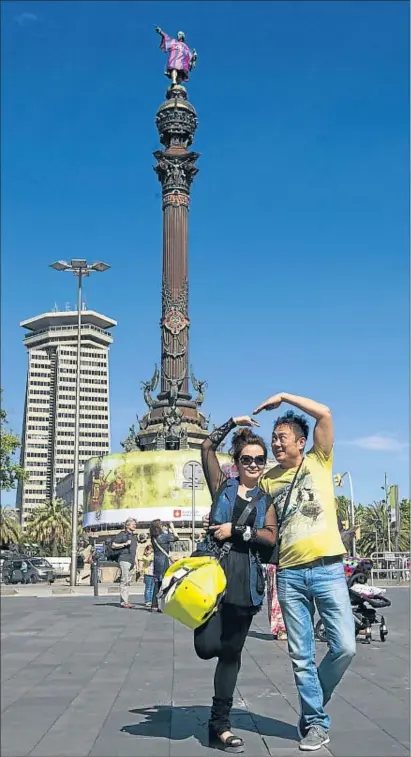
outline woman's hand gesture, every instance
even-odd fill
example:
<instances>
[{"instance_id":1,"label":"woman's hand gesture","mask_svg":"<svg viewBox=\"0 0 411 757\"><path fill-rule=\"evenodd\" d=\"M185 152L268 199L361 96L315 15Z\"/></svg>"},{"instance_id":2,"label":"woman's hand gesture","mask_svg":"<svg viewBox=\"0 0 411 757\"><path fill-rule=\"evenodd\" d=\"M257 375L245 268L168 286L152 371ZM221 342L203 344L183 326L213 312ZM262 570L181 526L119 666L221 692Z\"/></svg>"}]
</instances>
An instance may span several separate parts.
<instances>
[{"instance_id":1,"label":"woman's hand gesture","mask_svg":"<svg viewBox=\"0 0 411 757\"><path fill-rule=\"evenodd\" d=\"M249 416L245 415L243 416L239 416L233 417L233 421L237 426L254 427L259 427L259 423Z\"/></svg>"},{"instance_id":2,"label":"woman's hand gesture","mask_svg":"<svg viewBox=\"0 0 411 757\"><path fill-rule=\"evenodd\" d=\"M220 525L213 525L208 528L213 534L217 540L221 541L230 538L232 534L232 522L228 522Z\"/></svg>"}]
</instances>

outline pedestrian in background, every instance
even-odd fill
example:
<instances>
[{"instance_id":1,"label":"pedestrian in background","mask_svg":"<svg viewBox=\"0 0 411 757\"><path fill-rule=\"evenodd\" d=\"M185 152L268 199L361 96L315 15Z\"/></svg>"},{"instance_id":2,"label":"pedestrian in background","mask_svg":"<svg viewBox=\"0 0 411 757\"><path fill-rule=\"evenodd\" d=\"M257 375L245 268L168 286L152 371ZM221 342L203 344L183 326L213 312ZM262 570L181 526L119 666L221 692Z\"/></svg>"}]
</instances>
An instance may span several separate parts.
<instances>
[{"instance_id":1,"label":"pedestrian in background","mask_svg":"<svg viewBox=\"0 0 411 757\"><path fill-rule=\"evenodd\" d=\"M144 600L146 608L151 608L154 588L154 551L151 543L146 545L146 546L140 560L140 569L143 574L144 586Z\"/></svg>"},{"instance_id":2,"label":"pedestrian in background","mask_svg":"<svg viewBox=\"0 0 411 757\"><path fill-rule=\"evenodd\" d=\"M170 552L170 545L178 540L178 536L171 521L167 529L160 519L154 519L150 525L150 531L151 543L154 554L154 564L153 568L154 582L154 588L152 602L152 611L160 612L158 605L158 594L164 575L171 563Z\"/></svg>"},{"instance_id":3,"label":"pedestrian in background","mask_svg":"<svg viewBox=\"0 0 411 757\"><path fill-rule=\"evenodd\" d=\"M119 552L118 562L121 574L120 581L120 603L122 608L130 609L134 607L129 601L129 590L132 572L136 562L137 540L137 523L135 519L130 518L125 523L124 529L114 538L111 545L112 549Z\"/></svg>"},{"instance_id":4,"label":"pedestrian in background","mask_svg":"<svg viewBox=\"0 0 411 757\"><path fill-rule=\"evenodd\" d=\"M277 588L277 578L276 565L268 564L266 569L267 575L267 597L268 617L271 633L274 639L279 640L287 640L287 635L285 625L278 597Z\"/></svg>"},{"instance_id":5,"label":"pedestrian in background","mask_svg":"<svg viewBox=\"0 0 411 757\"><path fill-rule=\"evenodd\" d=\"M24 585L28 583L28 565L27 561L23 560L21 564L21 569L22 577L21 581Z\"/></svg>"}]
</instances>

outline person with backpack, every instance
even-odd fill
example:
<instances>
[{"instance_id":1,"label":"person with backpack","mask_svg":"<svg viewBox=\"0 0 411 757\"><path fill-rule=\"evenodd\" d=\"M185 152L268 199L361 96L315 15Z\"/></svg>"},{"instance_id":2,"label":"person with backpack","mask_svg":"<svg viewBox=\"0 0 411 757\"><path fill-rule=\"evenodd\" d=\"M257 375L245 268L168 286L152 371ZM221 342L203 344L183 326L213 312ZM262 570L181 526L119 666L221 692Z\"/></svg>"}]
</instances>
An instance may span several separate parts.
<instances>
[{"instance_id":1,"label":"person with backpack","mask_svg":"<svg viewBox=\"0 0 411 757\"><path fill-rule=\"evenodd\" d=\"M212 553L219 558L227 580L226 592L215 614L194 632L194 644L197 655L206 660L216 657L217 663L214 679L214 694L209 723L209 746L225 751L238 753L244 751L244 741L231 732L230 715L233 702L233 695L241 663L241 654L253 617L262 607L265 589L264 571L262 565L272 553L276 541L277 523L271 497L260 489L258 483L267 462L267 448L263 439L255 434L254 428L243 428L233 435L231 454L239 477L229 477L220 467L216 452L224 438L237 426L253 427L260 425L248 416L234 417L212 432L202 445L201 451L204 474L212 499L207 539L199 547L198 552Z\"/></svg>"},{"instance_id":2,"label":"person with backpack","mask_svg":"<svg viewBox=\"0 0 411 757\"><path fill-rule=\"evenodd\" d=\"M153 572L154 582L154 588L151 608L152 612L160 612L158 605L158 595L163 579L164 575L171 563L170 553L170 545L179 539L172 522L168 523L170 527L166 528L160 519L154 519L150 525L150 531L151 543L154 554Z\"/></svg>"},{"instance_id":3,"label":"person with backpack","mask_svg":"<svg viewBox=\"0 0 411 757\"><path fill-rule=\"evenodd\" d=\"M137 542L137 521L132 518L128 518L125 523L124 529L115 536L111 544L113 553L113 557L117 558L120 570L120 604L122 608L131 609L135 606L129 602L129 590L132 572L136 562Z\"/></svg>"}]
</instances>

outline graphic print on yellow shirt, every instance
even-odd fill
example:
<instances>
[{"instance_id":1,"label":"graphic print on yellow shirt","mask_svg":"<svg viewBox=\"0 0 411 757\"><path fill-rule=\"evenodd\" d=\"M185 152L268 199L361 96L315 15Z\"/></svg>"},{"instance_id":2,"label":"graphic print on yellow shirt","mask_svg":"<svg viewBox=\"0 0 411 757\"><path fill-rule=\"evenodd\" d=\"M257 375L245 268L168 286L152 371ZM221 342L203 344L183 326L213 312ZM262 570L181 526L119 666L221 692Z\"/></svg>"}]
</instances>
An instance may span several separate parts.
<instances>
[{"instance_id":1,"label":"graphic print on yellow shirt","mask_svg":"<svg viewBox=\"0 0 411 757\"><path fill-rule=\"evenodd\" d=\"M327 556L337 556L346 553L339 533L335 506L332 473L332 452L327 458L320 448L314 446L305 457L292 492L285 519L280 531L281 543L279 565L280 569L302 564ZM282 518L282 511L297 468L283 469L278 465L263 475L260 484L261 488L272 496L278 520Z\"/></svg>"}]
</instances>

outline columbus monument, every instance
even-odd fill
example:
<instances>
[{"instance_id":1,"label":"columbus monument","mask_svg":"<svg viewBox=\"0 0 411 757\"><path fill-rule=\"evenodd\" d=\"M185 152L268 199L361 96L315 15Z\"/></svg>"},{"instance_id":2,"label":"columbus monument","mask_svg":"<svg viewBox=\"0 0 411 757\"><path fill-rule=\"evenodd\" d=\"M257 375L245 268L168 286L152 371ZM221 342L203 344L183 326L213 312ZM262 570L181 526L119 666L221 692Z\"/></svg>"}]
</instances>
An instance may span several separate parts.
<instances>
[{"instance_id":1,"label":"columbus monument","mask_svg":"<svg viewBox=\"0 0 411 757\"><path fill-rule=\"evenodd\" d=\"M199 154L190 149L198 123L196 111L187 98L187 92L182 83L187 80L197 61L197 52L188 48L183 31L173 39L157 26L154 30L161 36L160 49L167 54L166 75L171 81L165 100L158 109L155 120L160 142L164 149L154 152L156 163L154 169L162 187L163 234L161 337L161 357L160 370L155 366L152 379L141 383L148 412L138 419L139 431L131 426L128 437L121 443L125 450L153 450L198 448L208 433L208 420L201 410L207 383L196 378L189 362L189 340L188 221L191 185L198 171L196 164ZM190 382L195 395L190 392ZM159 388L157 396L152 395Z\"/></svg>"}]
</instances>

